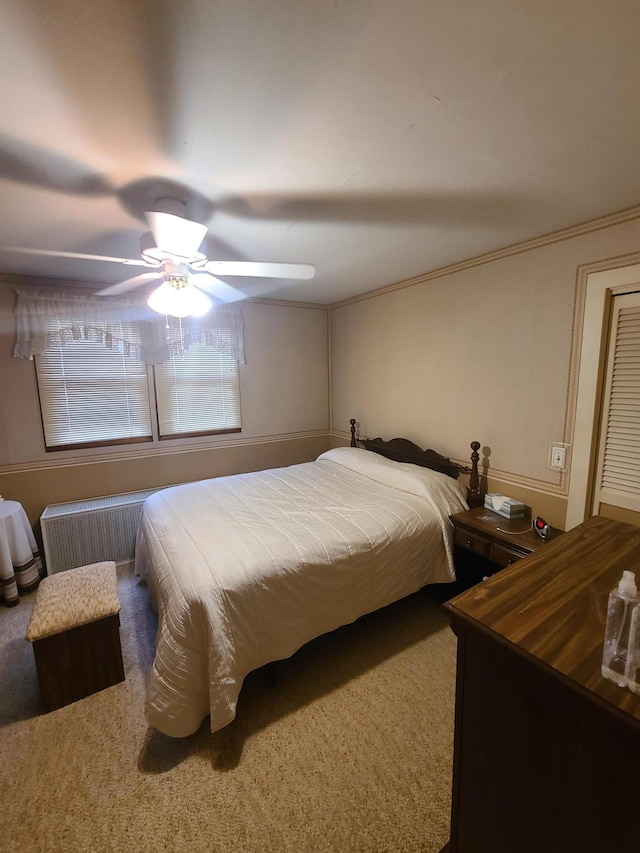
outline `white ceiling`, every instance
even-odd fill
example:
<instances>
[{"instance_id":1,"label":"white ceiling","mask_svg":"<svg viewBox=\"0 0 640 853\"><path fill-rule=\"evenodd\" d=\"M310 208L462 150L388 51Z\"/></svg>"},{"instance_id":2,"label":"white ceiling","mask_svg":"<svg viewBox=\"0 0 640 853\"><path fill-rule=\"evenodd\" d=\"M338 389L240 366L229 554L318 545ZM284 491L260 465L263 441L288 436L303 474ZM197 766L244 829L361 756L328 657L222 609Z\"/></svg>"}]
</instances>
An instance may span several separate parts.
<instances>
[{"instance_id":1,"label":"white ceiling","mask_svg":"<svg viewBox=\"0 0 640 853\"><path fill-rule=\"evenodd\" d=\"M186 199L189 216L209 224L209 259L310 262L318 269L313 281L228 280L250 295L328 303L640 203L640 2L632 0L206 0L3 0L0 34L0 245L137 258L145 211L162 195ZM132 276L131 268L109 263L28 256L1 250L0 272L110 283Z\"/></svg>"}]
</instances>

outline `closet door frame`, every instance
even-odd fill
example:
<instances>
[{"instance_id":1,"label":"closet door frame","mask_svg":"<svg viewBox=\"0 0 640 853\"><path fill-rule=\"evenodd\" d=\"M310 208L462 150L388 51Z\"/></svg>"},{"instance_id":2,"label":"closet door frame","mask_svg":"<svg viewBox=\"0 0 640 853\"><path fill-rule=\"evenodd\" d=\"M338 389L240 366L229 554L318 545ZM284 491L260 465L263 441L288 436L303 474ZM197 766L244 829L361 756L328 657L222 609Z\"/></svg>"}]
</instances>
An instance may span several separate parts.
<instances>
[{"instance_id":1,"label":"closet door frame","mask_svg":"<svg viewBox=\"0 0 640 853\"><path fill-rule=\"evenodd\" d=\"M597 270L582 269L579 273L584 279L584 308L582 314L578 379L570 470L566 523L566 530L571 529L586 520L592 513L594 486L608 348L612 301L615 295L632 292L640 289L640 263L629 263L624 265L603 269L602 263Z\"/></svg>"},{"instance_id":2,"label":"closet door frame","mask_svg":"<svg viewBox=\"0 0 640 853\"><path fill-rule=\"evenodd\" d=\"M626 344L620 343L619 336L628 343L629 331L624 331L625 322L621 317L621 312L632 310L634 316L633 323L637 326L640 319L640 283L637 291L614 295L612 302L603 399L601 414L593 492L592 515L600 514L602 504L620 507L640 514L640 476L630 476L638 466L634 465L629 471L627 452L632 453L638 438L638 419L627 414L611 417L611 407L616 402L628 406L631 399L637 405L640 399L633 388L619 387L626 381L620 374L624 369L624 353L619 350ZM636 376L640 373L640 359L632 365L633 384L637 382ZM616 450L612 448L613 432L625 436L618 439ZM629 479L633 484L635 491L629 492ZM623 447L626 454L621 453Z\"/></svg>"}]
</instances>

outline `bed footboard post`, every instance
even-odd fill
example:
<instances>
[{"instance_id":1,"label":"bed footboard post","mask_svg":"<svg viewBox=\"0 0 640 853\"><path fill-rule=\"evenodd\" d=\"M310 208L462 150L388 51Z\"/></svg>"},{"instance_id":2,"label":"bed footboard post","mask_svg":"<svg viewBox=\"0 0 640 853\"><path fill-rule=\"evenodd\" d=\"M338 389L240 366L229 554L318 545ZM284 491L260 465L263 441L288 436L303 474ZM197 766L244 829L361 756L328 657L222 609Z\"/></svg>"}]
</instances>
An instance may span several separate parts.
<instances>
[{"instance_id":1,"label":"bed footboard post","mask_svg":"<svg viewBox=\"0 0 640 853\"><path fill-rule=\"evenodd\" d=\"M479 506L481 502L479 473L478 468L480 443L477 441L473 441L470 446L472 450L471 458L472 466L469 482L469 497L468 502L470 507L474 507Z\"/></svg>"},{"instance_id":2,"label":"bed footboard post","mask_svg":"<svg viewBox=\"0 0 640 853\"><path fill-rule=\"evenodd\" d=\"M350 445L352 447L357 447L356 438L356 420L352 418L350 421L351 440Z\"/></svg>"}]
</instances>

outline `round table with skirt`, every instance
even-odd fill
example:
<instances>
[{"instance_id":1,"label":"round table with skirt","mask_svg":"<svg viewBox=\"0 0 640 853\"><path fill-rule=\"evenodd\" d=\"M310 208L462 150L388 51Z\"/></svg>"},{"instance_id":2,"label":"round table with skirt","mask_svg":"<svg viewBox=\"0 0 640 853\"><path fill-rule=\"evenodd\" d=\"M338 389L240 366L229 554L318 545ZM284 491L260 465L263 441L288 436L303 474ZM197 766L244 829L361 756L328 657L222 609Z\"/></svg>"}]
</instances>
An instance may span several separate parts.
<instances>
[{"instance_id":1,"label":"round table with skirt","mask_svg":"<svg viewBox=\"0 0 640 853\"><path fill-rule=\"evenodd\" d=\"M20 592L28 592L37 587L42 573L42 563L32 529L24 509L19 502L10 500L0 500L0 596L8 606L18 604Z\"/></svg>"}]
</instances>

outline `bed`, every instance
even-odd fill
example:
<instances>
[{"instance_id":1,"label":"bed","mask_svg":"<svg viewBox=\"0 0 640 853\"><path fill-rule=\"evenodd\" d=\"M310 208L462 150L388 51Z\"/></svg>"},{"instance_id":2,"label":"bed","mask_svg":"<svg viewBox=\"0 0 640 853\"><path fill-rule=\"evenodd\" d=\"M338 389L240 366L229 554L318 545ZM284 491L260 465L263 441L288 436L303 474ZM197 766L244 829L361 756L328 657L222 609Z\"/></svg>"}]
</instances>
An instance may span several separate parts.
<instances>
[{"instance_id":1,"label":"bed","mask_svg":"<svg viewBox=\"0 0 640 853\"><path fill-rule=\"evenodd\" d=\"M471 472L470 491L477 490L477 453L474 448L471 469L463 469L431 450L425 451L403 439L369 441L356 447L355 420L351 420L351 446L328 450L315 461L283 468L211 479L164 489L149 497L144 505L136 543L136 572L147 581L152 606L158 613L156 654L147 686L145 713L149 724L170 737L183 737L195 732L208 715L212 732L233 721L242 684L248 673L268 663L289 657L308 641L408 595L427 584L454 581L450 514L467 508L469 492L456 478L462 469Z\"/></svg>"}]
</instances>

